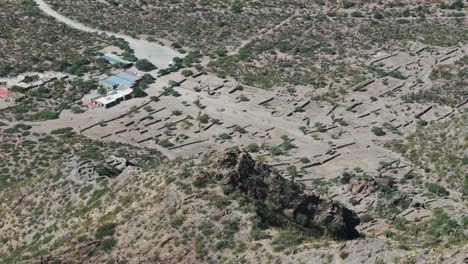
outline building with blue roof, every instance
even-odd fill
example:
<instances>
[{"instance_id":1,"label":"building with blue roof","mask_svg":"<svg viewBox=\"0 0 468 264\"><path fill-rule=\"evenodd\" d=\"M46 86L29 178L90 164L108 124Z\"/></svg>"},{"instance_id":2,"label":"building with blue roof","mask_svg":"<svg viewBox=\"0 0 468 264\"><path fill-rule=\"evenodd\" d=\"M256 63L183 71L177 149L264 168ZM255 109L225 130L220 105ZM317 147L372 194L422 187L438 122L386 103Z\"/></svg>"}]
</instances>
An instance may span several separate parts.
<instances>
[{"instance_id":1,"label":"building with blue roof","mask_svg":"<svg viewBox=\"0 0 468 264\"><path fill-rule=\"evenodd\" d=\"M112 76L106 78L100 81L100 84L108 90L105 96L100 97L92 99L92 103L94 103L98 106L107 108L112 106L132 97L133 89L132 89L138 82L141 78L132 72L124 71Z\"/></svg>"},{"instance_id":2,"label":"building with blue roof","mask_svg":"<svg viewBox=\"0 0 468 264\"><path fill-rule=\"evenodd\" d=\"M114 89L119 87L124 88L131 88L138 83L138 82L141 78L137 76L134 74L127 72L122 72L115 75L109 77L100 81L100 84L105 87L109 89Z\"/></svg>"}]
</instances>

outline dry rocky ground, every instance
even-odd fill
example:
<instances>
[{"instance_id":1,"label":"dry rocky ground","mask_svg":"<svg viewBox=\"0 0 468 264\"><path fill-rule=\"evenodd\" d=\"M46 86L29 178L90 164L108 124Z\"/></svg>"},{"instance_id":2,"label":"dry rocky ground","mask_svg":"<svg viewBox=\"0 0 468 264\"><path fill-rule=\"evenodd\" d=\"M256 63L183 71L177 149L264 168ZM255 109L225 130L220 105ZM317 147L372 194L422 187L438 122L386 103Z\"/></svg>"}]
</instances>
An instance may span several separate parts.
<instances>
[{"instance_id":1,"label":"dry rocky ground","mask_svg":"<svg viewBox=\"0 0 468 264\"><path fill-rule=\"evenodd\" d=\"M93 28L149 40L139 46L105 34L86 33L46 15L55 15L33 4L40 0L14 0L0 3L4 29L0 36L0 80L13 92L22 94L23 100L0 105L0 241L0 263L463 263L467 261L468 195L468 44L466 10L462 1L281 1L198 1L46 0L61 14ZM101 53L113 52L131 61L151 58L152 42L170 46L182 54L169 69L128 68L144 78L134 90L135 97L108 109L84 107L99 94L98 80L123 70L121 65L112 65L100 58ZM27 90L17 86L31 83L17 80L44 72L58 78Z\"/></svg>"}]
</instances>

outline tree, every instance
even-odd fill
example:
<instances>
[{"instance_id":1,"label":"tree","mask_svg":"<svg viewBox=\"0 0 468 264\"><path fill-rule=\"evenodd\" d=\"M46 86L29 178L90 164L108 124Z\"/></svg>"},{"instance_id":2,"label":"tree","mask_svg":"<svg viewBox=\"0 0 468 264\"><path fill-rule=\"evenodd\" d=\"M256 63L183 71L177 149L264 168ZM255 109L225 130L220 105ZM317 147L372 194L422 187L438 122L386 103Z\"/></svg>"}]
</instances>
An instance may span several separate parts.
<instances>
[{"instance_id":1,"label":"tree","mask_svg":"<svg viewBox=\"0 0 468 264\"><path fill-rule=\"evenodd\" d=\"M239 97L239 101L241 102L245 102L249 101L248 97L244 96L246 95L241 94Z\"/></svg>"},{"instance_id":2,"label":"tree","mask_svg":"<svg viewBox=\"0 0 468 264\"><path fill-rule=\"evenodd\" d=\"M244 151L251 152L257 152L259 150L259 146L255 143L252 143L248 145L244 148Z\"/></svg>"},{"instance_id":3,"label":"tree","mask_svg":"<svg viewBox=\"0 0 468 264\"><path fill-rule=\"evenodd\" d=\"M198 116L197 120L201 123L205 124L209 122L209 115L205 114Z\"/></svg>"},{"instance_id":4,"label":"tree","mask_svg":"<svg viewBox=\"0 0 468 264\"><path fill-rule=\"evenodd\" d=\"M243 3L240 1L235 1L231 6L231 11L234 13L242 13L243 11Z\"/></svg>"},{"instance_id":5,"label":"tree","mask_svg":"<svg viewBox=\"0 0 468 264\"><path fill-rule=\"evenodd\" d=\"M426 183L425 185L428 190L433 193L434 193L439 196L445 196L449 195L449 192L442 186L436 183Z\"/></svg>"},{"instance_id":6,"label":"tree","mask_svg":"<svg viewBox=\"0 0 468 264\"><path fill-rule=\"evenodd\" d=\"M384 17L380 12L376 12L373 17L375 18L373 19L378 19L379 20L384 19Z\"/></svg>"},{"instance_id":7,"label":"tree","mask_svg":"<svg viewBox=\"0 0 468 264\"><path fill-rule=\"evenodd\" d=\"M162 75L166 75L170 73L171 72L167 69L160 69L158 72L158 74L162 76Z\"/></svg>"},{"instance_id":8,"label":"tree","mask_svg":"<svg viewBox=\"0 0 468 264\"><path fill-rule=\"evenodd\" d=\"M363 17L363 14L359 11L355 11L351 13L351 15L352 17L361 18Z\"/></svg>"},{"instance_id":9,"label":"tree","mask_svg":"<svg viewBox=\"0 0 468 264\"><path fill-rule=\"evenodd\" d=\"M283 152L281 148L277 146L274 146L270 148L270 151L273 156L278 156L283 154Z\"/></svg>"},{"instance_id":10,"label":"tree","mask_svg":"<svg viewBox=\"0 0 468 264\"><path fill-rule=\"evenodd\" d=\"M12 92L16 92L23 93L25 92L25 89L19 86L14 85L12 86L8 89Z\"/></svg>"},{"instance_id":11,"label":"tree","mask_svg":"<svg viewBox=\"0 0 468 264\"><path fill-rule=\"evenodd\" d=\"M147 94L144 90L139 87L134 87L133 89L133 93L135 97L143 97L147 96Z\"/></svg>"},{"instance_id":12,"label":"tree","mask_svg":"<svg viewBox=\"0 0 468 264\"><path fill-rule=\"evenodd\" d=\"M377 127L373 127L371 131L377 136L383 136L387 134L381 129L383 128Z\"/></svg>"},{"instance_id":13,"label":"tree","mask_svg":"<svg viewBox=\"0 0 468 264\"><path fill-rule=\"evenodd\" d=\"M193 75L193 71L189 70L184 70L183 69L182 74L184 77L188 77L192 75Z\"/></svg>"},{"instance_id":14,"label":"tree","mask_svg":"<svg viewBox=\"0 0 468 264\"><path fill-rule=\"evenodd\" d=\"M464 6L463 0L456 0L447 7L450 9L459 9L459 10L463 8Z\"/></svg>"},{"instance_id":15,"label":"tree","mask_svg":"<svg viewBox=\"0 0 468 264\"><path fill-rule=\"evenodd\" d=\"M107 92L106 88L102 87L99 87L97 91L100 95L105 95Z\"/></svg>"},{"instance_id":16,"label":"tree","mask_svg":"<svg viewBox=\"0 0 468 264\"><path fill-rule=\"evenodd\" d=\"M1 64L0 65L0 76L7 76L12 70L12 69L9 65Z\"/></svg>"},{"instance_id":17,"label":"tree","mask_svg":"<svg viewBox=\"0 0 468 264\"><path fill-rule=\"evenodd\" d=\"M142 81L145 81L147 83L153 83L155 79L151 74L145 73L142 77Z\"/></svg>"},{"instance_id":18,"label":"tree","mask_svg":"<svg viewBox=\"0 0 468 264\"><path fill-rule=\"evenodd\" d=\"M82 113L85 111L81 108L82 107L78 105L74 105L71 107L71 111L76 114L81 113Z\"/></svg>"},{"instance_id":19,"label":"tree","mask_svg":"<svg viewBox=\"0 0 468 264\"><path fill-rule=\"evenodd\" d=\"M288 169L286 169L291 176L291 180L294 181L294 180L297 176L298 175L297 168L295 165L291 165L286 168Z\"/></svg>"},{"instance_id":20,"label":"tree","mask_svg":"<svg viewBox=\"0 0 468 264\"><path fill-rule=\"evenodd\" d=\"M252 55L250 49L245 47L241 47L243 48L240 48L238 54L238 58L242 61L246 60L247 59Z\"/></svg>"},{"instance_id":21,"label":"tree","mask_svg":"<svg viewBox=\"0 0 468 264\"><path fill-rule=\"evenodd\" d=\"M113 223L105 223L97 228L95 236L97 239L101 239L105 237L106 236L113 236L115 232L115 228L117 227L117 224Z\"/></svg>"},{"instance_id":22,"label":"tree","mask_svg":"<svg viewBox=\"0 0 468 264\"><path fill-rule=\"evenodd\" d=\"M156 65L155 67L152 63L145 59L140 59L142 60L138 60L135 65L138 70L145 71L151 71L155 69L156 69Z\"/></svg>"},{"instance_id":23,"label":"tree","mask_svg":"<svg viewBox=\"0 0 468 264\"><path fill-rule=\"evenodd\" d=\"M169 84L170 87L174 87L178 86L178 82L177 82L173 80L169 80L168 84Z\"/></svg>"},{"instance_id":24,"label":"tree","mask_svg":"<svg viewBox=\"0 0 468 264\"><path fill-rule=\"evenodd\" d=\"M356 5L355 3L351 1L346 0L344 1L343 2L343 7L346 9L348 9L355 6Z\"/></svg>"},{"instance_id":25,"label":"tree","mask_svg":"<svg viewBox=\"0 0 468 264\"><path fill-rule=\"evenodd\" d=\"M101 242L100 247L105 251L112 251L112 250L115 246L117 243L117 241L116 240L111 238L112 239L106 239Z\"/></svg>"}]
</instances>

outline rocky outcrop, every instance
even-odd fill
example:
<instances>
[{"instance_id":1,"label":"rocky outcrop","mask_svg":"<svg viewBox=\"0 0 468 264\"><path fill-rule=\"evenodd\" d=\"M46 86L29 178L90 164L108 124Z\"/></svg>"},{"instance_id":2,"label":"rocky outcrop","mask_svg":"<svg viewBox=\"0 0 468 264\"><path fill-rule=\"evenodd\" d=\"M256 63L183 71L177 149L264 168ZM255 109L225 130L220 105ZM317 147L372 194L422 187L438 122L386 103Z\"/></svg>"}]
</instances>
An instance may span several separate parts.
<instances>
[{"instance_id":1,"label":"rocky outcrop","mask_svg":"<svg viewBox=\"0 0 468 264\"><path fill-rule=\"evenodd\" d=\"M273 225L294 224L302 230L319 235L327 234L337 239L350 239L356 237L358 234L355 228L360 222L356 214L342 205L331 200L323 200L317 196L306 191L303 186L282 177L265 164L257 162L247 153L236 150L231 150L222 155L215 161L214 170L202 174L221 184L228 186L247 195L256 204L257 212L264 220Z\"/></svg>"}]
</instances>

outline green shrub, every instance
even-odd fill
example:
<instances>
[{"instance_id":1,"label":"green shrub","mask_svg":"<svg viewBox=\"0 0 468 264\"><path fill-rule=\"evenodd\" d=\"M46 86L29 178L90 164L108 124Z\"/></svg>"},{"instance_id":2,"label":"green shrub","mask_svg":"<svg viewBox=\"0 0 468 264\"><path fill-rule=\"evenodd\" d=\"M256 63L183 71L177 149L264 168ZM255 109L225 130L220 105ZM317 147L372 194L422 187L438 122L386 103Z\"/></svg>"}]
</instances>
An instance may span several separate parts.
<instances>
[{"instance_id":1,"label":"green shrub","mask_svg":"<svg viewBox=\"0 0 468 264\"><path fill-rule=\"evenodd\" d=\"M205 114L201 114L203 115L198 116L197 120L201 123L205 124L208 123L210 118L209 115Z\"/></svg>"},{"instance_id":2,"label":"green shrub","mask_svg":"<svg viewBox=\"0 0 468 264\"><path fill-rule=\"evenodd\" d=\"M256 143L252 143L248 145L247 145L243 150L247 152L251 152L253 153L258 152L259 148L259 147Z\"/></svg>"},{"instance_id":3,"label":"green shrub","mask_svg":"<svg viewBox=\"0 0 468 264\"><path fill-rule=\"evenodd\" d=\"M22 123L18 123L20 124L15 125L15 128L22 130L28 130L32 128L32 126L23 124Z\"/></svg>"},{"instance_id":4,"label":"green shrub","mask_svg":"<svg viewBox=\"0 0 468 264\"><path fill-rule=\"evenodd\" d=\"M416 123L418 127L423 127L427 125L428 123L427 121L420 119L416 122Z\"/></svg>"},{"instance_id":5,"label":"green shrub","mask_svg":"<svg viewBox=\"0 0 468 264\"><path fill-rule=\"evenodd\" d=\"M102 250L107 251L112 251L112 250L115 246L117 243L118 242L114 239L110 238L111 239L106 239L102 241L101 242L100 246Z\"/></svg>"},{"instance_id":6,"label":"green shrub","mask_svg":"<svg viewBox=\"0 0 468 264\"><path fill-rule=\"evenodd\" d=\"M161 146L165 148L168 148L173 146L173 144L168 140L170 139L165 139L161 140L157 143Z\"/></svg>"},{"instance_id":7,"label":"green shrub","mask_svg":"<svg viewBox=\"0 0 468 264\"><path fill-rule=\"evenodd\" d=\"M93 193L89 199L88 198L87 204L88 206L93 204L99 201L100 199L107 191L106 189L100 189L93 192Z\"/></svg>"},{"instance_id":8,"label":"green shrub","mask_svg":"<svg viewBox=\"0 0 468 264\"><path fill-rule=\"evenodd\" d=\"M281 231L280 234L273 239L272 243L274 251L282 251L288 248L297 246L301 244L304 239L304 238L301 234L290 231Z\"/></svg>"},{"instance_id":9,"label":"green shrub","mask_svg":"<svg viewBox=\"0 0 468 264\"><path fill-rule=\"evenodd\" d=\"M193 71L189 70L185 69L187 70L183 70L182 73L182 74L184 77L188 77L193 75Z\"/></svg>"},{"instance_id":10,"label":"green shrub","mask_svg":"<svg viewBox=\"0 0 468 264\"><path fill-rule=\"evenodd\" d=\"M254 240L259 240L265 236L265 234L263 230L263 227L265 227L264 223L262 222L261 218L257 217L254 217L252 220L252 227L249 233L249 236Z\"/></svg>"},{"instance_id":11,"label":"green shrub","mask_svg":"<svg viewBox=\"0 0 468 264\"><path fill-rule=\"evenodd\" d=\"M241 94L239 97L239 101L241 102L245 102L249 101L248 97L244 96L246 95Z\"/></svg>"},{"instance_id":12,"label":"green shrub","mask_svg":"<svg viewBox=\"0 0 468 264\"><path fill-rule=\"evenodd\" d=\"M349 201L352 205L356 205L359 204L359 200L357 200L357 199L353 197L349 199Z\"/></svg>"},{"instance_id":13,"label":"green shrub","mask_svg":"<svg viewBox=\"0 0 468 264\"><path fill-rule=\"evenodd\" d=\"M281 148L277 146L273 146L275 147L271 147L270 150L271 154L274 156L278 156L283 154L283 152Z\"/></svg>"},{"instance_id":14,"label":"green shrub","mask_svg":"<svg viewBox=\"0 0 468 264\"><path fill-rule=\"evenodd\" d=\"M82 197L93 189L93 185L92 184L88 184L90 185L85 186L80 189L80 197Z\"/></svg>"},{"instance_id":15,"label":"green shrub","mask_svg":"<svg viewBox=\"0 0 468 264\"><path fill-rule=\"evenodd\" d=\"M152 63L145 59L140 59L142 60L138 60L135 65L138 70L145 71L151 71L157 68L152 64Z\"/></svg>"},{"instance_id":16,"label":"green shrub","mask_svg":"<svg viewBox=\"0 0 468 264\"><path fill-rule=\"evenodd\" d=\"M8 134L12 134L20 132L19 130L13 127L12 128L8 128L3 131L4 133Z\"/></svg>"},{"instance_id":17,"label":"green shrub","mask_svg":"<svg viewBox=\"0 0 468 264\"><path fill-rule=\"evenodd\" d=\"M437 238L455 233L459 227L456 221L450 218L442 209L438 208L436 208L433 212L431 221L426 232L432 236Z\"/></svg>"},{"instance_id":18,"label":"green shrub","mask_svg":"<svg viewBox=\"0 0 468 264\"><path fill-rule=\"evenodd\" d=\"M368 222L372 221L373 219L373 217L368 214L365 214L360 217L361 222L367 223Z\"/></svg>"},{"instance_id":19,"label":"green shrub","mask_svg":"<svg viewBox=\"0 0 468 264\"><path fill-rule=\"evenodd\" d=\"M383 128L377 127L373 127L371 131L377 136L383 136L387 134L381 129Z\"/></svg>"},{"instance_id":20,"label":"green shrub","mask_svg":"<svg viewBox=\"0 0 468 264\"><path fill-rule=\"evenodd\" d=\"M38 121L49 120L58 118L58 113L54 111L50 110L46 110L44 111L43 111L36 113L31 116L31 120Z\"/></svg>"},{"instance_id":21,"label":"green shrub","mask_svg":"<svg viewBox=\"0 0 468 264\"><path fill-rule=\"evenodd\" d=\"M390 72L386 75L388 76L399 79L403 80L407 78L408 77L403 76L403 74L399 71L397 70L395 71Z\"/></svg>"},{"instance_id":22,"label":"green shrub","mask_svg":"<svg viewBox=\"0 0 468 264\"><path fill-rule=\"evenodd\" d=\"M69 127L65 127L67 128L61 128L51 131L51 134L56 135L67 134L71 132L72 130L73 132L73 128Z\"/></svg>"},{"instance_id":23,"label":"green shrub","mask_svg":"<svg viewBox=\"0 0 468 264\"><path fill-rule=\"evenodd\" d=\"M115 228L117 227L117 224L113 223L105 223L97 228L96 233L95 235L96 239L101 239L107 236L113 236L115 232Z\"/></svg>"},{"instance_id":24,"label":"green shrub","mask_svg":"<svg viewBox=\"0 0 468 264\"><path fill-rule=\"evenodd\" d=\"M383 232L385 233L383 233L386 238L390 238L393 237L394 233L390 230L388 229Z\"/></svg>"},{"instance_id":25,"label":"green shrub","mask_svg":"<svg viewBox=\"0 0 468 264\"><path fill-rule=\"evenodd\" d=\"M231 204L229 198L222 196L217 195L214 195L210 196L211 203L216 207L219 208L223 208Z\"/></svg>"},{"instance_id":26,"label":"green shrub","mask_svg":"<svg viewBox=\"0 0 468 264\"><path fill-rule=\"evenodd\" d=\"M177 215L179 216L173 216L170 221L170 224L172 227L177 229L180 228L185 221L186 220L185 216L181 215Z\"/></svg>"},{"instance_id":27,"label":"green shrub","mask_svg":"<svg viewBox=\"0 0 468 264\"><path fill-rule=\"evenodd\" d=\"M353 11L351 14L352 17L361 18L363 17L363 14L359 11Z\"/></svg>"},{"instance_id":28,"label":"green shrub","mask_svg":"<svg viewBox=\"0 0 468 264\"><path fill-rule=\"evenodd\" d=\"M353 7L357 4L355 2L347 0L344 0L343 3L343 8L348 9Z\"/></svg>"},{"instance_id":29,"label":"green shrub","mask_svg":"<svg viewBox=\"0 0 468 264\"><path fill-rule=\"evenodd\" d=\"M442 186L436 183L426 183L425 186L430 192L434 193L439 196L445 196L449 195L449 192Z\"/></svg>"},{"instance_id":30,"label":"green shrub","mask_svg":"<svg viewBox=\"0 0 468 264\"><path fill-rule=\"evenodd\" d=\"M407 180L415 178L414 177L414 176L412 172L407 172L409 173L404 174L404 179L408 179Z\"/></svg>"},{"instance_id":31,"label":"green shrub","mask_svg":"<svg viewBox=\"0 0 468 264\"><path fill-rule=\"evenodd\" d=\"M374 13L373 17L375 18L373 19L378 19L379 20L384 19L384 17L381 12L377 12L375 13Z\"/></svg>"},{"instance_id":32,"label":"green shrub","mask_svg":"<svg viewBox=\"0 0 468 264\"><path fill-rule=\"evenodd\" d=\"M232 138L229 134L225 133L222 133L220 134L216 137L218 140L228 140Z\"/></svg>"},{"instance_id":33,"label":"green shrub","mask_svg":"<svg viewBox=\"0 0 468 264\"><path fill-rule=\"evenodd\" d=\"M347 252L342 251L342 253L341 251L339 255L340 257L340 258L344 260L345 259L349 256L349 253Z\"/></svg>"},{"instance_id":34,"label":"green shrub","mask_svg":"<svg viewBox=\"0 0 468 264\"><path fill-rule=\"evenodd\" d=\"M243 8L244 6L242 2L238 0L234 1L231 5L231 11L234 13L241 13L243 12Z\"/></svg>"},{"instance_id":35,"label":"green shrub","mask_svg":"<svg viewBox=\"0 0 468 264\"><path fill-rule=\"evenodd\" d=\"M210 182L208 181L210 180L205 177L201 177L197 178L192 182L193 186L197 188L201 188L206 187L206 185Z\"/></svg>"}]
</instances>

